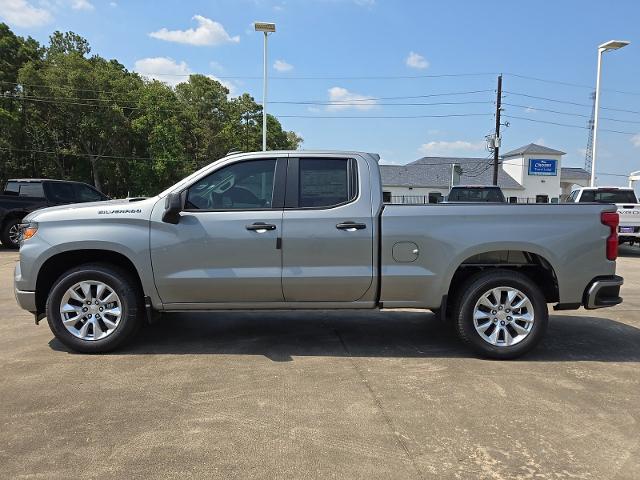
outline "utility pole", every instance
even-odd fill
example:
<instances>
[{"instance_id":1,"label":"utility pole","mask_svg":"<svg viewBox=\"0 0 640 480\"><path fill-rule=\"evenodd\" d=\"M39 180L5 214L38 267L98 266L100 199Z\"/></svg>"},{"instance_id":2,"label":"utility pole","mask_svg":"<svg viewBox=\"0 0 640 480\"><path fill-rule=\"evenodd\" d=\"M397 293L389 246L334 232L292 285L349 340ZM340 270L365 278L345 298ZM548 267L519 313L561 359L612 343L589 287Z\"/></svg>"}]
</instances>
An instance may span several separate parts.
<instances>
[{"instance_id":1,"label":"utility pole","mask_svg":"<svg viewBox=\"0 0 640 480\"><path fill-rule=\"evenodd\" d=\"M502 80L502 75L499 75L498 78L497 91L496 108L496 112L495 116L496 120L495 127L494 146L493 185L498 185L499 152L500 138L500 129L501 121L500 117L501 111Z\"/></svg>"}]
</instances>

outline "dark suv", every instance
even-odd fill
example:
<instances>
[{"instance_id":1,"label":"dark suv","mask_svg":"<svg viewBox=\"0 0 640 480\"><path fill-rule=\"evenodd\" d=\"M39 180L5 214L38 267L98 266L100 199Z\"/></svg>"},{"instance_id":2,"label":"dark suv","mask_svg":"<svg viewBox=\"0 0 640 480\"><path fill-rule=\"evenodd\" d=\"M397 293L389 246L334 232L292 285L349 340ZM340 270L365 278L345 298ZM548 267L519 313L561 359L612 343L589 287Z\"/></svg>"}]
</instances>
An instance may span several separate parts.
<instances>
[{"instance_id":1,"label":"dark suv","mask_svg":"<svg viewBox=\"0 0 640 480\"><path fill-rule=\"evenodd\" d=\"M43 179L10 179L5 184L2 195L0 195L0 240L6 248L19 248L19 230L18 226L24 216L33 211L41 208L65 204L91 202L108 200L108 197L86 183L70 181Z\"/></svg>"}]
</instances>

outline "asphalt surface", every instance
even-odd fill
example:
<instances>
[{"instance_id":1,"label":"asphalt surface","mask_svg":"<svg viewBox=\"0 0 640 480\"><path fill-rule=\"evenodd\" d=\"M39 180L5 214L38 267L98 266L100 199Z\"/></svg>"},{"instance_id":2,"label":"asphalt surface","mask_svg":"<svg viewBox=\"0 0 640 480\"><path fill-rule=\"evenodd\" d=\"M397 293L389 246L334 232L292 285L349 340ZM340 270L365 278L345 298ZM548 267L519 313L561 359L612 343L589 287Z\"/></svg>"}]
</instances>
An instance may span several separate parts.
<instances>
[{"instance_id":1,"label":"asphalt surface","mask_svg":"<svg viewBox=\"0 0 640 480\"><path fill-rule=\"evenodd\" d=\"M455 337L428 312L305 312L177 314L143 330L137 340L126 349L110 355L92 356L71 353L53 338L45 322L36 327L31 316L18 308L13 297L11 273L18 254L0 249L0 478L68 478L373 479L527 479L640 479L640 248L623 248L618 270L625 278L624 303L612 309L570 312L553 316L546 340L535 352L520 360L503 362L478 359L460 345Z\"/></svg>"}]
</instances>

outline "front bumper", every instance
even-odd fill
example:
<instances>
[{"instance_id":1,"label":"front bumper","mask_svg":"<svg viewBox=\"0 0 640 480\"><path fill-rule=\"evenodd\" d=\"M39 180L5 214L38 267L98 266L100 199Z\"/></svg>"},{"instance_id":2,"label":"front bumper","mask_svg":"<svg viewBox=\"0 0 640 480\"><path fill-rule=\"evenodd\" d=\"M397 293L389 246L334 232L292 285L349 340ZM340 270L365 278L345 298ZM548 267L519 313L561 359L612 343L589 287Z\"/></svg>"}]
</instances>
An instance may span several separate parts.
<instances>
[{"instance_id":1,"label":"front bumper","mask_svg":"<svg viewBox=\"0 0 640 480\"><path fill-rule=\"evenodd\" d=\"M583 306L587 309L594 309L614 306L621 303L622 299L619 295L621 287L623 283L623 278L616 275L609 276L595 277L586 289L583 298Z\"/></svg>"},{"instance_id":2,"label":"front bumper","mask_svg":"<svg viewBox=\"0 0 640 480\"><path fill-rule=\"evenodd\" d=\"M35 314L37 310L36 303L36 296L35 292L18 290L17 288L14 288L15 297L19 306L23 309Z\"/></svg>"},{"instance_id":3,"label":"front bumper","mask_svg":"<svg viewBox=\"0 0 640 480\"><path fill-rule=\"evenodd\" d=\"M19 260L15 265L14 276L14 294L17 302L19 306L23 309L33 313L37 312L36 301L36 296L35 291L31 291L23 290L19 289L18 286L22 280L21 267Z\"/></svg>"}]
</instances>

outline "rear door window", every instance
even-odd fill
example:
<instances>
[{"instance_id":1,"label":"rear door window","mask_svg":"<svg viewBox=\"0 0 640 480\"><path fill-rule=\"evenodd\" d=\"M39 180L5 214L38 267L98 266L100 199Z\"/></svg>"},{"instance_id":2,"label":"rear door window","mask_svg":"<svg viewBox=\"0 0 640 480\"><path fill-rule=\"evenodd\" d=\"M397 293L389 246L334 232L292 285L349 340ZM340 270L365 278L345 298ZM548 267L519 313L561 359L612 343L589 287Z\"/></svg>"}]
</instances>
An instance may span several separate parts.
<instances>
[{"instance_id":1,"label":"rear door window","mask_svg":"<svg viewBox=\"0 0 640 480\"><path fill-rule=\"evenodd\" d=\"M75 203L76 201L75 193L72 184L59 182L47 182L46 185L47 196L50 201L54 203L64 204L67 203Z\"/></svg>"},{"instance_id":2,"label":"rear door window","mask_svg":"<svg viewBox=\"0 0 640 480\"><path fill-rule=\"evenodd\" d=\"M335 159L331 158L323 159L304 158L299 160L299 183L298 208L327 208L347 203L355 199L357 195L357 171L354 160L346 159Z\"/></svg>"},{"instance_id":3,"label":"rear door window","mask_svg":"<svg viewBox=\"0 0 640 480\"><path fill-rule=\"evenodd\" d=\"M101 201L107 198L102 194L96 190L88 186L81 183L76 183L78 184L73 184L73 188L77 202L88 202Z\"/></svg>"}]
</instances>

